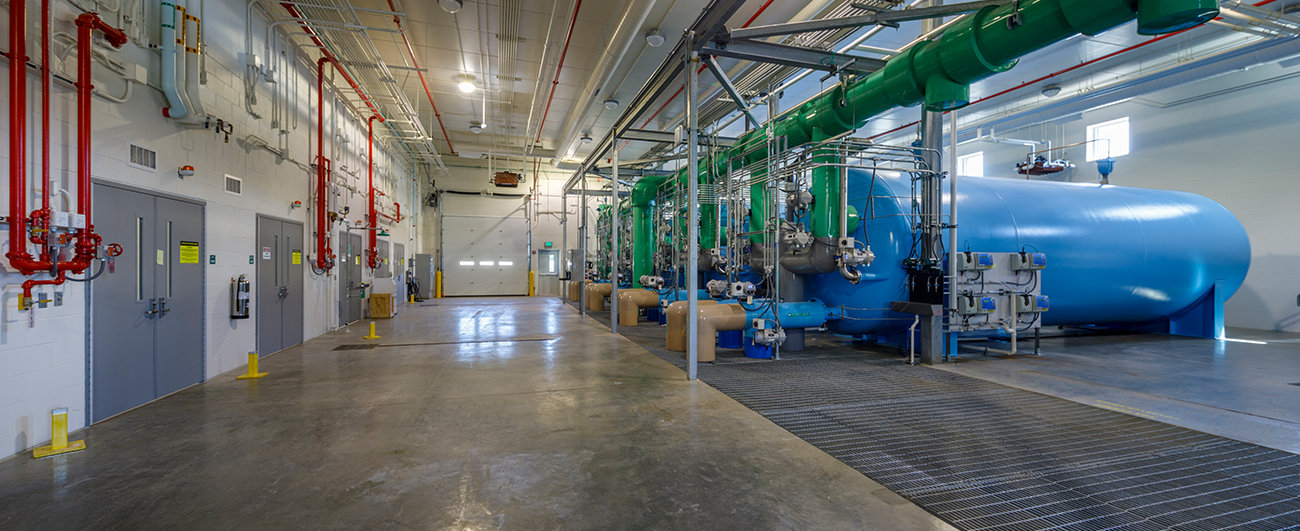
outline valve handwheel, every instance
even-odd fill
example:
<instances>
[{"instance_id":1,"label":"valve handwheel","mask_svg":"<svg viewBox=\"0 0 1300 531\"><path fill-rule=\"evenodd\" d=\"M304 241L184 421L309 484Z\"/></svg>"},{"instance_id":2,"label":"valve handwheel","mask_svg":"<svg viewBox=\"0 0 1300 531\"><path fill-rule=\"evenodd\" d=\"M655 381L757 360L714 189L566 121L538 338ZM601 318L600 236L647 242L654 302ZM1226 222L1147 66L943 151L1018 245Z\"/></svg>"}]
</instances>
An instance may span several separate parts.
<instances>
[{"instance_id":1,"label":"valve handwheel","mask_svg":"<svg viewBox=\"0 0 1300 531\"><path fill-rule=\"evenodd\" d=\"M120 244L114 243L108 245L106 249L106 255L110 257L116 257L122 255L124 251L124 249Z\"/></svg>"}]
</instances>

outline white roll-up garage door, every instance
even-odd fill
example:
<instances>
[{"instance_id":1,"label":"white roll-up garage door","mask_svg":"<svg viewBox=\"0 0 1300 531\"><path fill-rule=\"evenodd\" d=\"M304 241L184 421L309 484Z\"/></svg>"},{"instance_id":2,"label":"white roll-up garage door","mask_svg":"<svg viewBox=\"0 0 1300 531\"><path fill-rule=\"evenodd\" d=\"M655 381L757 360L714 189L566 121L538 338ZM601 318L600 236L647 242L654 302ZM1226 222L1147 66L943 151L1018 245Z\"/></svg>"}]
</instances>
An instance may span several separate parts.
<instances>
[{"instance_id":1,"label":"white roll-up garage door","mask_svg":"<svg viewBox=\"0 0 1300 531\"><path fill-rule=\"evenodd\" d=\"M522 209L523 199L456 195L446 194L444 198L444 212L442 220L443 292L445 296L490 296L527 295L529 256L527 241L528 224Z\"/></svg>"}]
</instances>

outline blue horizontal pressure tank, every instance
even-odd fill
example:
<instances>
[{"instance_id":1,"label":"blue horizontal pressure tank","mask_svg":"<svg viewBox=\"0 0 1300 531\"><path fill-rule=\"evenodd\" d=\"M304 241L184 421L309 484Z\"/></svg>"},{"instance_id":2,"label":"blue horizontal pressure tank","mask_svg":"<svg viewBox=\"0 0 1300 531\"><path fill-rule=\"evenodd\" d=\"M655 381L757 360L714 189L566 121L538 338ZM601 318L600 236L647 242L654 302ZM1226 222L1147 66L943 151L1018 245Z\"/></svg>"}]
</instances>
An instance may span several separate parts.
<instances>
[{"instance_id":1,"label":"blue horizontal pressure tank","mask_svg":"<svg viewBox=\"0 0 1300 531\"><path fill-rule=\"evenodd\" d=\"M1041 273L1042 293L1051 299L1051 310L1042 314L1043 325L1153 323L1177 317L1202 302L1220 280L1223 293L1215 294L1225 300L1240 288L1250 266L1251 251L1248 237L1238 218L1214 200L1186 192L1079 183L1067 183L1001 178L962 178L958 184L958 252L1045 252L1049 264ZM806 297L823 301L831 308L843 307L843 318L826 323L833 332L849 335L893 334L907 329L914 317L889 310L891 301L907 300L906 273L901 264L911 253L914 233L909 225L912 197L911 177L893 172L849 170L849 202L862 216L855 238L866 237L877 259L863 271L862 281L854 286L835 273L806 277Z\"/></svg>"}]
</instances>

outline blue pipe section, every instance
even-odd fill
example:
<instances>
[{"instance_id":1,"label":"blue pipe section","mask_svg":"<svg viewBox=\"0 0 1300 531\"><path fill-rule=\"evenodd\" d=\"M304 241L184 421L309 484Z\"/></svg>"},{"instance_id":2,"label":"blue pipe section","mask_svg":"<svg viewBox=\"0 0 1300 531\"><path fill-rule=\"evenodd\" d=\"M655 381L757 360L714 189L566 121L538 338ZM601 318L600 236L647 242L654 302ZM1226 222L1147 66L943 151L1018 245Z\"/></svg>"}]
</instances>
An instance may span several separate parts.
<instances>
[{"instance_id":1,"label":"blue pipe section","mask_svg":"<svg viewBox=\"0 0 1300 531\"><path fill-rule=\"evenodd\" d=\"M944 242L957 251L1046 253L1049 266L1037 274L1044 294L1051 298L1051 310L1041 315L1043 325L1152 323L1178 317L1193 307L1221 280L1224 300L1241 288L1252 258L1249 239L1239 220L1223 206L1202 196L1186 192L1079 183L1067 183L1001 178L962 178L959 187L959 242ZM806 277L806 295L843 309L843 319L827 323L830 330L845 335L891 334L906 330L913 317L889 311L890 302L907 300L906 275L901 263L911 252L913 233L909 225L911 181L901 175L853 169L849 174L849 201L863 216L855 238L867 237L877 260L861 270L871 280L852 285L836 273Z\"/></svg>"},{"instance_id":2,"label":"blue pipe section","mask_svg":"<svg viewBox=\"0 0 1300 531\"><path fill-rule=\"evenodd\" d=\"M688 290L671 290L657 291L661 307L665 306L673 302L684 301L688 300L689 296ZM697 291L697 296L698 300L713 300L708 291L702 289Z\"/></svg>"},{"instance_id":3,"label":"blue pipe section","mask_svg":"<svg viewBox=\"0 0 1300 531\"><path fill-rule=\"evenodd\" d=\"M751 329L753 320L759 318L772 322L774 315L778 317L781 328L789 329L804 328L819 328L829 321L841 319L841 315L838 309L829 308L823 303L817 300L802 302L785 302L780 304L778 311L774 314L767 300L757 300L752 304L744 304L747 319L746 330Z\"/></svg>"},{"instance_id":4,"label":"blue pipe section","mask_svg":"<svg viewBox=\"0 0 1300 531\"><path fill-rule=\"evenodd\" d=\"M164 0L160 3L161 39L160 49L161 55L161 64L160 81L165 95L168 101L169 107L163 109L164 115L170 118L184 118L188 113L186 107L177 87L177 53L175 32L176 14L174 3Z\"/></svg>"}]
</instances>

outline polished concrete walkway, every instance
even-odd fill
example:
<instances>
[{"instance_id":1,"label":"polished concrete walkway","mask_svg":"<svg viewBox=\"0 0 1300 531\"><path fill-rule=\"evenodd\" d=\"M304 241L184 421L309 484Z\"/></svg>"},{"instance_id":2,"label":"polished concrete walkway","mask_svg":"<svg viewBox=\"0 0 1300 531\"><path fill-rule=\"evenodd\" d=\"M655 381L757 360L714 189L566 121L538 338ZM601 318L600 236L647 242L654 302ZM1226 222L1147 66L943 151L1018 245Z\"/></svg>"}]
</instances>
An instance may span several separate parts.
<instances>
[{"instance_id":1,"label":"polished concrete walkway","mask_svg":"<svg viewBox=\"0 0 1300 531\"><path fill-rule=\"evenodd\" d=\"M705 384L686 382L678 369L549 298L445 299L403 309L396 319L379 322L381 340L365 341L360 330L328 335L262 360L270 376L254 382L236 381L232 372L72 435L88 442L88 451L40 460L21 455L0 461L0 529L602 529L952 529L944 523ZM334 350L340 345L379 344L367 350Z\"/></svg>"}]
</instances>

